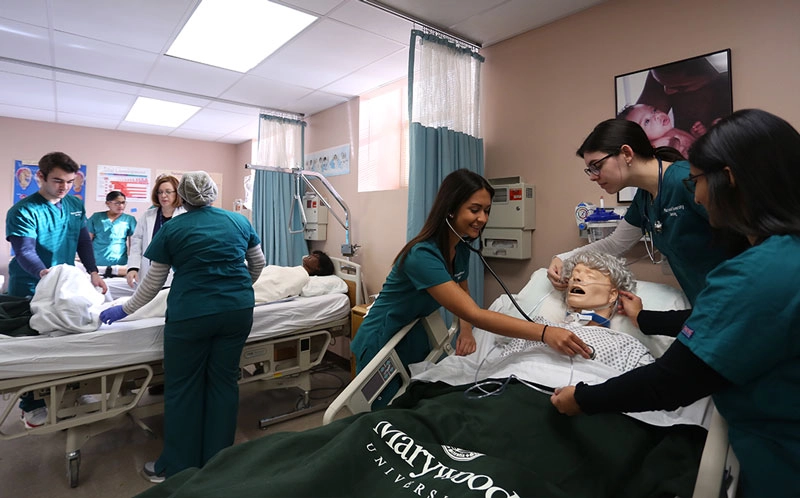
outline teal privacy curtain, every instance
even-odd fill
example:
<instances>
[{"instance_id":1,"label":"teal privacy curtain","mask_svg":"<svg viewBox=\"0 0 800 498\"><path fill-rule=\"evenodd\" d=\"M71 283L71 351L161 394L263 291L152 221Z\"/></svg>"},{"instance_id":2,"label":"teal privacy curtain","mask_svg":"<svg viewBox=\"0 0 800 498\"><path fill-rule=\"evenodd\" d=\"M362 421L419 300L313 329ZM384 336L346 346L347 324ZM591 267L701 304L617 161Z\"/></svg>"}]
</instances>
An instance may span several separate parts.
<instances>
[{"instance_id":1,"label":"teal privacy curtain","mask_svg":"<svg viewBox=\"0 0 800 498\"><path fill-rule=\"evenodd\" d=\"M484 175L483 141L480 135L479 105L480 71L484 58L471 49L436 34L413 30L411 34L409 65L409 114L410 126L409 185L407 239L413 238L421 229L432 205L441 182L452 171L462 168ZM478 257L471 257L468 283L471 295L478 305L483 306L483 267Z\"/></svg>"},{"instance_id":2,"label":"teal privacy curtain","mask_svg":"<svg viewBox=\"0 0 800 498\"><path fill-rule=\"evenodd\" d=\"M260 170L256 170L253 188L253 224L261 240L267 265L294 266L302 265L302 257L308 253L308 246L303 236L302 217L299 204L294 198L295 190L291 174ZM303 163L304 122L297 119L261 114L259 124L259 138L257 147L256 164L281 168L296 168Z\"/></svg>"}]
</instances>

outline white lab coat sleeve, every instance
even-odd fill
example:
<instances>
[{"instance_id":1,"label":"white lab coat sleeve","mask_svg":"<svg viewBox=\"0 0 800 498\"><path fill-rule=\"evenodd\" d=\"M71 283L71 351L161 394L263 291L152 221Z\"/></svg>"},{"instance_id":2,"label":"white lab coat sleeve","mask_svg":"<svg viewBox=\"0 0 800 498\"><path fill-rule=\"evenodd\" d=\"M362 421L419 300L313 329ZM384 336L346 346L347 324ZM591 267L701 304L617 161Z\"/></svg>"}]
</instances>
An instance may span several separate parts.
<instances>
[{"instance_id":1,"label":"white lab coat sleeve","mask_svg":"<svg viewBox=\"0 0 800 498\"><path fill-rule=\"evenodd\" d=\"M578 253L589 251L608 253L617 256L621 256L638 242L642 236L641 228L635 226L622 219L615 230L609 236L586 245L579 247L567 252L555 256L564 261L568 258Z\"/></svg>"}]
</instances>

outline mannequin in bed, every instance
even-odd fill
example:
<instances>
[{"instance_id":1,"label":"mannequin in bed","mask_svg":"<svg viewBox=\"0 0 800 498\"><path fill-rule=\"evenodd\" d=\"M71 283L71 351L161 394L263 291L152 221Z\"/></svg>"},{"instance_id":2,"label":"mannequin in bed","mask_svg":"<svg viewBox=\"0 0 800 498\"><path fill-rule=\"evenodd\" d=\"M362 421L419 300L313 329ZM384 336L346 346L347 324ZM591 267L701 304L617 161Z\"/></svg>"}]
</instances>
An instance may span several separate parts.
<instances>
[{"instance_id":1,"label":"mannequin in bed","mask_svg":"<svg viewBox=\"0 0 800 498\"><path fill-rule=\"evenodd\" d=\"M288 267L276 265L270 265L264 268L258 280L253 284L256 304L262 304L300 295L303 288L312 276L333 276L335 271L333 262L325 252L316 249L303 258L301 266Z\"/></svg>"},{"instance_id":2,"label":"mannequin in bed","mask_svg":"<svg viewBox=\"0 0 800 498\"><path fill-rule=\"evenodd\" d=\"M593 351L592 359L599 361L620 371L626 371L641 365L652 363L654 358L643 344L632 336L609 329L610 322L616 311L621 293L635 291L635 282L633 274L625 265L625 260L609 254L591 251L586 251L572 256L563 263L563 274L568 285L564 291L564 301L566 305L566 315L562 321L549 320L542 317L535 317L535 321L546 326L558 326L565 327L583 340ZM535 348L548 347L541 342L513 339L505 345L502 355L506 355Z\"/></svg>"}]
</instances>

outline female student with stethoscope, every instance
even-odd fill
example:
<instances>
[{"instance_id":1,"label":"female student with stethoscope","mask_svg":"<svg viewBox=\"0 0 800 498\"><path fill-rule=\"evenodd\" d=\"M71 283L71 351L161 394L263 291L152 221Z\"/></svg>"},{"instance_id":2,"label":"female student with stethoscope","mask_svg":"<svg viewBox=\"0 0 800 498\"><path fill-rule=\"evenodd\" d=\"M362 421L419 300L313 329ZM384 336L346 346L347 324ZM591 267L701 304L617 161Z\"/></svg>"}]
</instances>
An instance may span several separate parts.
<instances>
[{"instance_id":1,"label":"female student with stethoscope","mask_svg":"<svg viewBox=\"0 0 800 498\"><path fill-rule=\"evenodd\" d=\"M398 255L377 299L370 309L351 344L351 349L356 359L356 370L361 371L398 330L415 319L423 317L442 307L460 318L462 327L457 340L456 354L466 355L475 351L475 342L471 333L471 325L502 335L544 342L552 348L564 354L590 357L591 351L584 342L569 330L542 325L481 308L470 297L467 286L469 250L467 239L473 240L478 238L488 219L494 190L484 177L461 168L450 174L443 180L426 221L419 234L406 244ZM431 349L424 328L419 323L398 345L397 350L403 365L422 361Z\"/></svg>"},{"instance_id":2,"label":"female student with stethoscope","mask_svg":"<svg viewBox=\"0 0 800 498\"><path fill-rule=\"evenodd\" d=\"M653 147L642 129L636 122L620 119L609 119L597 125L577 151L577 155L585 160L585 171L589 178L611 195L626 187L638 187L637 192L624 218L610 236L574 250L554 257L548 269L548 277L557 289L563 289L567 283L561 281L562 260L577 252L588 250L621 255L639 241L645 235L649 255L654 260L654 247L666 256L677 281L692 304L703 287L707 273L727 258L726 248L712 239L712 232L705 209L694 202L692 195L682 183L689 175L689 165L676 149L668 147Z\"/></svg>"}]
</instances>

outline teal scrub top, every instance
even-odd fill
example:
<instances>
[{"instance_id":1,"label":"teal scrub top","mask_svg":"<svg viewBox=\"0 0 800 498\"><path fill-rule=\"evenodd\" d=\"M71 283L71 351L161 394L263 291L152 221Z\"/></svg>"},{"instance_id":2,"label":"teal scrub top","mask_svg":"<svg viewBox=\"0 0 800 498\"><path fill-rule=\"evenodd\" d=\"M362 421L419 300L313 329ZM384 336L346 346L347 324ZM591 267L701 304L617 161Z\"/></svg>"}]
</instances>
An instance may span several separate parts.
<instances>
[{"instance_id":1,"label":"teal scrub top","mask_svg":"<svg viewBox=\"0 0 800 498\"><path fill-rule=\"evenodd\" d=\"M86 226L85 208L83 202L75 196L67 195L60 202L60 207L48 201L40 193L36 192L14 204L6 214L6 239L15 236L32 238L36 239L36 253L47 268L60 264L74 264L81 229ZM9 281L8 294L15 296L32 296L39 279L38 275L34 276L26 272L14 258L9 264Z\"/></svg>"},{"instance_id":2,"label":"teal scrub top","mask_svg":"<svg viewBox=\"0 0 800 498\"><path fill-rule=\"evenodd\" d=\"M800 236L781 235L771 237L721 265L708 275L708 286L698 297L694 310L678 337L696 355L716 371L731 382L731 386L712 395L718 410L728 423L730 443L742 466L742 482L746 496L800 496L800 370L800 293L798 283L800 274Z\"/></svg>"},{"instance_id":3,"label":"teal scrub top","mask_svg":"<svg viewBox=\"0 0 800 498\"><path fill-rule=\"evenodd\" d=\"M689 162L679 161L672 164L664 171L660 193L651 204L649 192L642 189L638 190L624 218L629 223L653 233L653 244L668 260L671 268L682 290L692 304L705 285L706 274L726 259L725 249L717 245L712 245L712 235L707 213L703 207L695 203L693 194L686 190L681 181L689 176ZM662 229L660 234L653 229L656 220L662 221Z\"/></svg>"},{"instance_id":4,"label":"teal scrub top","mask_svg":"<svg viewBox=\"0 0 800 498\"><path fill-rule=\"evenodd\" d=\"M357 370L363 369L396 332L415 319L424 317L430 314L441 306L427 291L427 289L452 280L458 283L467 280L470 252L466 244L458 242L453 264L454 274L450 274L444 257L435 243L430 239L419 242L412 247L401 265L395 264L385 282L377 299L370 309L351 344L351 350L356 358ZM403 364L406 365L424 360L431 349L423 325L419 322L397 346L396 350Z\"/></svg>"},{"instance_id":5,"label":"teal scrub top","mask_svg":"<svg viewBox=\"0 0 800 498\"><path fill-rule=\"evenodd\" d=\"M112 222L105 211L95 213L89 218L87 227L89 232L94 235L93 248L97 265L103 266L118 265L126 265L128 257L126 244L128 237L133 235L137 220L133 216L124 213Z\"/></svg>"},{"instance_id":6,"label":"teal scrub top","mask_svg":"<svg viewBox=\"0 0 800 498\"><path fill-rule=\"evenodd\" d=\"M248 248L260 245L261 241L250 223L244 216L210 206L191 210L173 218L159 229L143 255L152 261L171 265L174 271L174 278L167 300L167 321L184 320L224 312L254 307L254 296L251 277L244 262Z\"/></svg>"}]
</instances>

